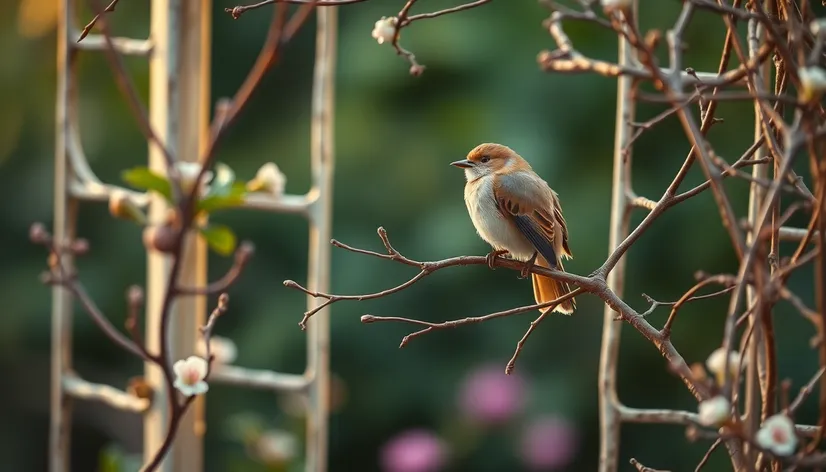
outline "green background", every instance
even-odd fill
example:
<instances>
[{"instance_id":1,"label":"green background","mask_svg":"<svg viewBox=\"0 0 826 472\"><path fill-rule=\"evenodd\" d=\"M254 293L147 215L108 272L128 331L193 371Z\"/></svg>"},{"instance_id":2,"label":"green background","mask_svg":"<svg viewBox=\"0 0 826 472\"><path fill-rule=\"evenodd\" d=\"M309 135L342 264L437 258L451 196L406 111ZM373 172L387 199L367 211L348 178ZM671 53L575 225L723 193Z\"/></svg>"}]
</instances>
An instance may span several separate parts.
<instances>
[{"instance_id":1,"label":"green background","mask_svg":"<svg viewBox=\"0 0 826 472\"><path fill-rule=\"evenodd\" d=\"M588 75L548 75L537 69L536 54L556 46L541 23L549 13L534 1L499 1L478 9L417 23L402 32L402 42L428 68L421 78L408 76L408 65L387 45L379 46L369 34L378 17L394 15L404 3L376 0L341 8L336 100L336 160L333 237L351 245L381 250L375 228L385 226L397 250L423 261L489 251L475 233L462 200L463 175L447 165L481 142L502 142L520 152L560 195L575 257L565 269L584 276L599 266L607 255L616 80ZM429 334L398 350L399 339L415 327L392 324L361 325L359 317L366 313L439 321L478 315L532 303L530 284L509 271L474 266L445 270L396 295L372 301L336 303L332 311L332 369L346 387L346 401L331 419L330 471L377 470L380 447L395 434L413 426L431 429L449 444L451 471L520 471L520 439L531 419L550 414L573 423L579 444L576 460L563 470L595 471L599 444L597 378L603 305L593 296L580 296L576 316L548 318L530 339L516 367L529 383L529 400L523 411L506 426L481 431L465 424L456 409L464 376L482 365L504 366L535 313ZM0 379L0 458L6 471L45 471L48 423L50 291L38 282L46 254L27 240L28 226L35 221L51 222L54 140L56 2L21 1L0 3L3 64L0 68L0 248ZM306 279L307 228L301 218L236 210L215 216L257 246L257 253L231 294L231 312L218 323L216 334L232 338L239 347L238 365L300 373L304 364L305 334L297 328L306 297L281 285L283 279ZM290 45L220 149L218 159L232 166L241 178L251 178L261 164L272 160L286 173L288 193L305 193L309 182L309 111L315 25L312 20ZM705 193L664 214L628 253L626 301L645 311L644 292L660 300L675 300L692 284L694 271L736 272L736 262L710 193ZM145 162L146 146L101 54L83 54L80 67L82 140L93 169L103 181L116 182L122 169ZM109 217L104 205L91 204L82 208L79 234L91 242L92 252L78 263L82 280L116 326L123 326L126 287L145 282L145 258L138 227ZM263 471L233 435L232 417L253 412L271 426L299 431L301 420L284 412L284 399L262 392L213 385L208 396L207 471ZM619 368L619 396L628 406L696 409L696 403L680 381L669 374L657 350L630 328L625 326ZM224 0L213 4L213 99L234 94L260 49L270 16L269 8L250 12L235 22L222 9L235 5ZM117 443L130 453L139 449L140 418L80 402L72 430L74 471L96 470L102 449ZM631 470L630 456L654 468L692 471L709 444L688 442L680 426L627 425L622 428L621 470ZM638 194L658 199L690 148L674 117L639 139L635 150L634 187ZM80 310L74 324L76 369L86 378L123 387L129 377L141 373L141 364L113 346ZM415 274L409 267L333 249L332 286L335 294L367 293L387 288ZM726 298L687 305L675 324L674 343L688 362L702 362L721 342ZM782 302L776 310L780 375L800 387L817 367L808 345L812 327ZM717 115L725 120L709 134L719 155L733 162L752 141L751 105L723 103ZM716 70L724 32L721 19L701 11L688 31L685 65L700 70ZM571 23L565 27L582 53L614 62L617 38L591 24ZM118 35L144 37L148 34L148 2L122 1L111 23ZM676 18L681 2L643 0L642 29L669 27ZM725 183L739 215L744 216L748 186L740 180ZM128 58L127 65L146 98L149 70L142 59ZM811 272L807 269L792 279L792 288L811 305ZM412 13L439 10L456 2L421 0ZM211 256L210 275L217 279L232 259ZM706 470L727 470L725 454L718 450ZM639 122L665 109L660 105L640 105ZM801 421L815 422L814 400L801 409ZM664 322L668 310L661 307L649 319L657 327ZM682 189L703 181L700 170L694 168Z\"/></svg>"}]
</instances>

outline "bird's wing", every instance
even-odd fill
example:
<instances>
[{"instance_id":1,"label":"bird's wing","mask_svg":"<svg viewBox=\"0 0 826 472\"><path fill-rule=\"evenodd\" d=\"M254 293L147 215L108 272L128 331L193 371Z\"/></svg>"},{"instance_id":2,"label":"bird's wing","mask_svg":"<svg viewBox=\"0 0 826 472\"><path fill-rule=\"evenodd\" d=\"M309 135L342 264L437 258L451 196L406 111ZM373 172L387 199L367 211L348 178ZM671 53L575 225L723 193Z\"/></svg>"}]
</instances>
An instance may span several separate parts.
<instances>
[{"instance_id":1,"label":"bird's wing","mask_svg":"<svg viewBox=\"0 0 826 472\"><path fill-rule=\"evenodd\" d=\"M557 215L561 216L558 205L554 205L555 197L552 190L539 178L523 172L496 175L493 186L493 193L498 207L502 214L512 220L516 227L553 268L557 267L558 255L569 252L567 248L567 230L564 225L564 220L560 220Z\"/></svg>"},{"instance_id":2,"label":"bird's wing","mask_svg":"<svg viewBox=\"0 0 826 472\"><path fill-rule=\"evenodd\" d=\"M557 194L552 191L553 207L555 220L561 231L561 238L562 254L571 259L573 256L568 244L568 234L567 225L561 210L561 206Z\"/></svg>"}]
</instances>

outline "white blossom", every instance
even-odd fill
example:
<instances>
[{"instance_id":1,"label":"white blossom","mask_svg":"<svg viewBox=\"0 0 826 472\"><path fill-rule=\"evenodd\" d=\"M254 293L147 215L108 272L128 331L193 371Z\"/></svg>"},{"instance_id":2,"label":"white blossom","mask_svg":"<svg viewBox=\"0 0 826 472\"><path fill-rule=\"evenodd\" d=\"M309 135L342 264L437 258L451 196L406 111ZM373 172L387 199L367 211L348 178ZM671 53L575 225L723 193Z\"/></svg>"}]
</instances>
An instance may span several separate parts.
<instances>
[{"instance_id":1,"label":"white blossom","mask_svg":"<svg viewBox=\"0 0 826 472\"><path fill-rule=\"evenodd\" d=\"M766 419L762 426L758 431L755 438L757 442L762 448L766 449L779 456L788 456L794 453L797 447L798 439L795 433L795 428L791 419L787 416L783 414L777 414Z\"/></svg>"},{"instance_id":2,"label":"white blossom","mask_svg":"<svg viewBox=\"0 0 826 472\"><path fill-rule=\"evenodd\" d=\"M801 83L799 94L801 101L808 102L818 100L826 89L826 71L820 67L817 66L798 68L798 73Z\"/></svg>"},{"instance_id":3,"label":"white blossom","mask_svg":"<svg viewBox=\"0 0 826 472\"><path fill-rule=\"evenodd\" d=\"M283 174L275 163L270 162L261 166L257 172L254 178L247 183L247 189L252 192L264 192L276 196L283 195L287 177Z\"/></svg>"},{"instance_id":4,"label":"white blossom","mask_svg":"<svg viewBox=\"0 0 826 472\"><path fill-rule=\"evenodd\" d=\"M129 193L120 189L113 189L109 195L109 210L110 214L118 218L134 221L140 224L146 224L146 217Z\"/></svg>"},{"instance_id":5,"label":"white blossom","mask_svg":"<svg viewBox=\"0 0 826 472\"><path fill-rule=\"evenodd\" d=\"M710 371L716 375L719 381L725 378L725 371L726 353L724 348L718 348L710 354L706 362L706 365ZM731 351L728 356L729 368L729 373L733 376L740 371L741 363L746 364L737 351Z\"/></svg>"},{"instance_id":6,"label":"white blossom","mask_svg":"<svg viewBox=\"0 0 826 472\"><path fill-rule=\"evenodd\" d=\"M298 443L294 435L288 432L280 430L269 430L262 433L255 442L255 451L260 459L265 463L270 464L275 464L287 462L291 460L296 456L298 449Z\"/></svg>"},{"instance_id":7,"label":"white blossom","mask_svg":"<svg viewBox=\"0 0 826 472\"><path fill-rule=\"evenodd\" d=\"M391 42L395 36L398 19L397 17L383 17L375 23L372 33L372 37L380 44L384 44L386 42Z\"/></svg>"},{"instance_id":8,"label":"white blossom","mask_svg":"<svg viewBox=\"0 0 826 472\"><path fill-rule=\"evenodd\" d=\"M720 395L701 402L698 409L699 423L705 426L717 426L719 425L729 418L730 414L731 405L728 399Z\"/></svg>"},{"instance_id":9,"label":"white blossom","mask_svg":"<svg viewBox=\"0 0 826 472\"><path fill-rule=\"evenodd\" d=\"M826 30L826 18L821 18L816 20L815 20L810 23L810 32L816 36L822 32Z\"/></svg>"},{"instance_id":10,"label":"white blossom","mask_svg":"<svg viewBox=\"0 0 826 472\"><path fill-rule=\"evenodd\" d=\"M210 354L214 357L214 361L220 364L231 364L237 359L237 346L231 339L218 336L212 336L210 339ZM202 356L206 357L206 351L204 339L202 337L198 342L198 353Z\"/></svg>"},{"instance_id":11,"label":"white blossom","mask_svg":"<svg viewBox=\"0 0 826 472\"><path fill-rule=\"evenodd\" d=\"M180 182L182 190L185 194L191 192L198 177L201 171L202 167L201 163L196 162L176 161L175 166L180 176ZM208 187L208 183L213 179L213 172L208 170L204 174L201 184L200 194L207 193Z\"/></svg>"},{"instance_id":12,"label":"white blossom","mask_svg":"<svg viewBox=\"0 0 826 472\"><path fill-rule=\"evenodd\" d=\"M208 391L208 384L204 381L208 370L207 361L201 357L195 356L191 356L186 359L179 360L172 366L176 377L173 385L182 393L186 396L202 394Z\"/></svg>"},{"instance_id":13,"label":"white blossom","mask_svg":"<svg viewBox=\"0 0 826 472\"><path fill-rule=\"evenodd\" d=\"M601 0L601 4L605 13L609 13L615 10L631 10L633 0Z\"/></svg>"}]
</instances>

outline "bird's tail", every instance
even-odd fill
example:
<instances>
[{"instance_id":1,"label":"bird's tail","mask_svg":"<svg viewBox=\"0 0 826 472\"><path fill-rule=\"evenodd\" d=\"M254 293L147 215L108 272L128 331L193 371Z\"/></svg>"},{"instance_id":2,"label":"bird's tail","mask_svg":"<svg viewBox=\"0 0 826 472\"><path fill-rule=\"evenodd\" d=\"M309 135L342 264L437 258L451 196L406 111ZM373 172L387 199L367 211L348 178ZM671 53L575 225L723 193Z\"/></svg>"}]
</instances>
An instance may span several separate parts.
<instances>
[{"instance_id":1,"label":"bird's tail","mask_svg":"<svg viewBox=\"0 0 826 472\"><path fill-rule=\"evenodd\" d=\"M543 303L551 301L571 292L570 286L566 283L533 273L532 278L533 287L536 303ZM570 315L577 306L573 297L555 306L552 311ZM537 266L549 268L548 262L540 255L535 262ZM557 266L559 270L564 270L561 261L557 261ZM540 309L540 312L545 313L550 307Z\"/></svg>"}]
</instances>

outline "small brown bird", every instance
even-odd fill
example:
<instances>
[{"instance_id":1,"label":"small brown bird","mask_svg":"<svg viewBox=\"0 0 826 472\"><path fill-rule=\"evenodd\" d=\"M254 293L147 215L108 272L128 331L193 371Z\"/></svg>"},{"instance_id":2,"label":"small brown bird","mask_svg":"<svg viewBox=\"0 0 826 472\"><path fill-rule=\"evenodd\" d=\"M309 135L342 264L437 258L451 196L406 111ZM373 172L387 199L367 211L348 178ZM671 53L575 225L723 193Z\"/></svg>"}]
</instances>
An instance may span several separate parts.
<instances>
[{"instance_id":1,"label":"small brown bird","mask_svg":"<svg viewBox=\"0 0 826 472\"><path fill-rule=\"evenodd\" d=\"M488 263L492 267L494 256L509 253L512 258L527 263L520 276L525 278L533 264L548 268L563 270L561 257L569 258L573 257L568 245L568 232L557 194L532 169L528 162L507 146L493 143L483 143L471 150L466 159L450 163L464 169L467 181L464 192L464 198L472 221L479 235L494 248L488 256ZM568 284L535 274L531 274L535 299L537 303L549 302L572 291ZM553 311L571 315L575 308L575 300L571 298L556 306ZM549 308L540 309L544 314Z\"/></svg>"}]
</instances>

